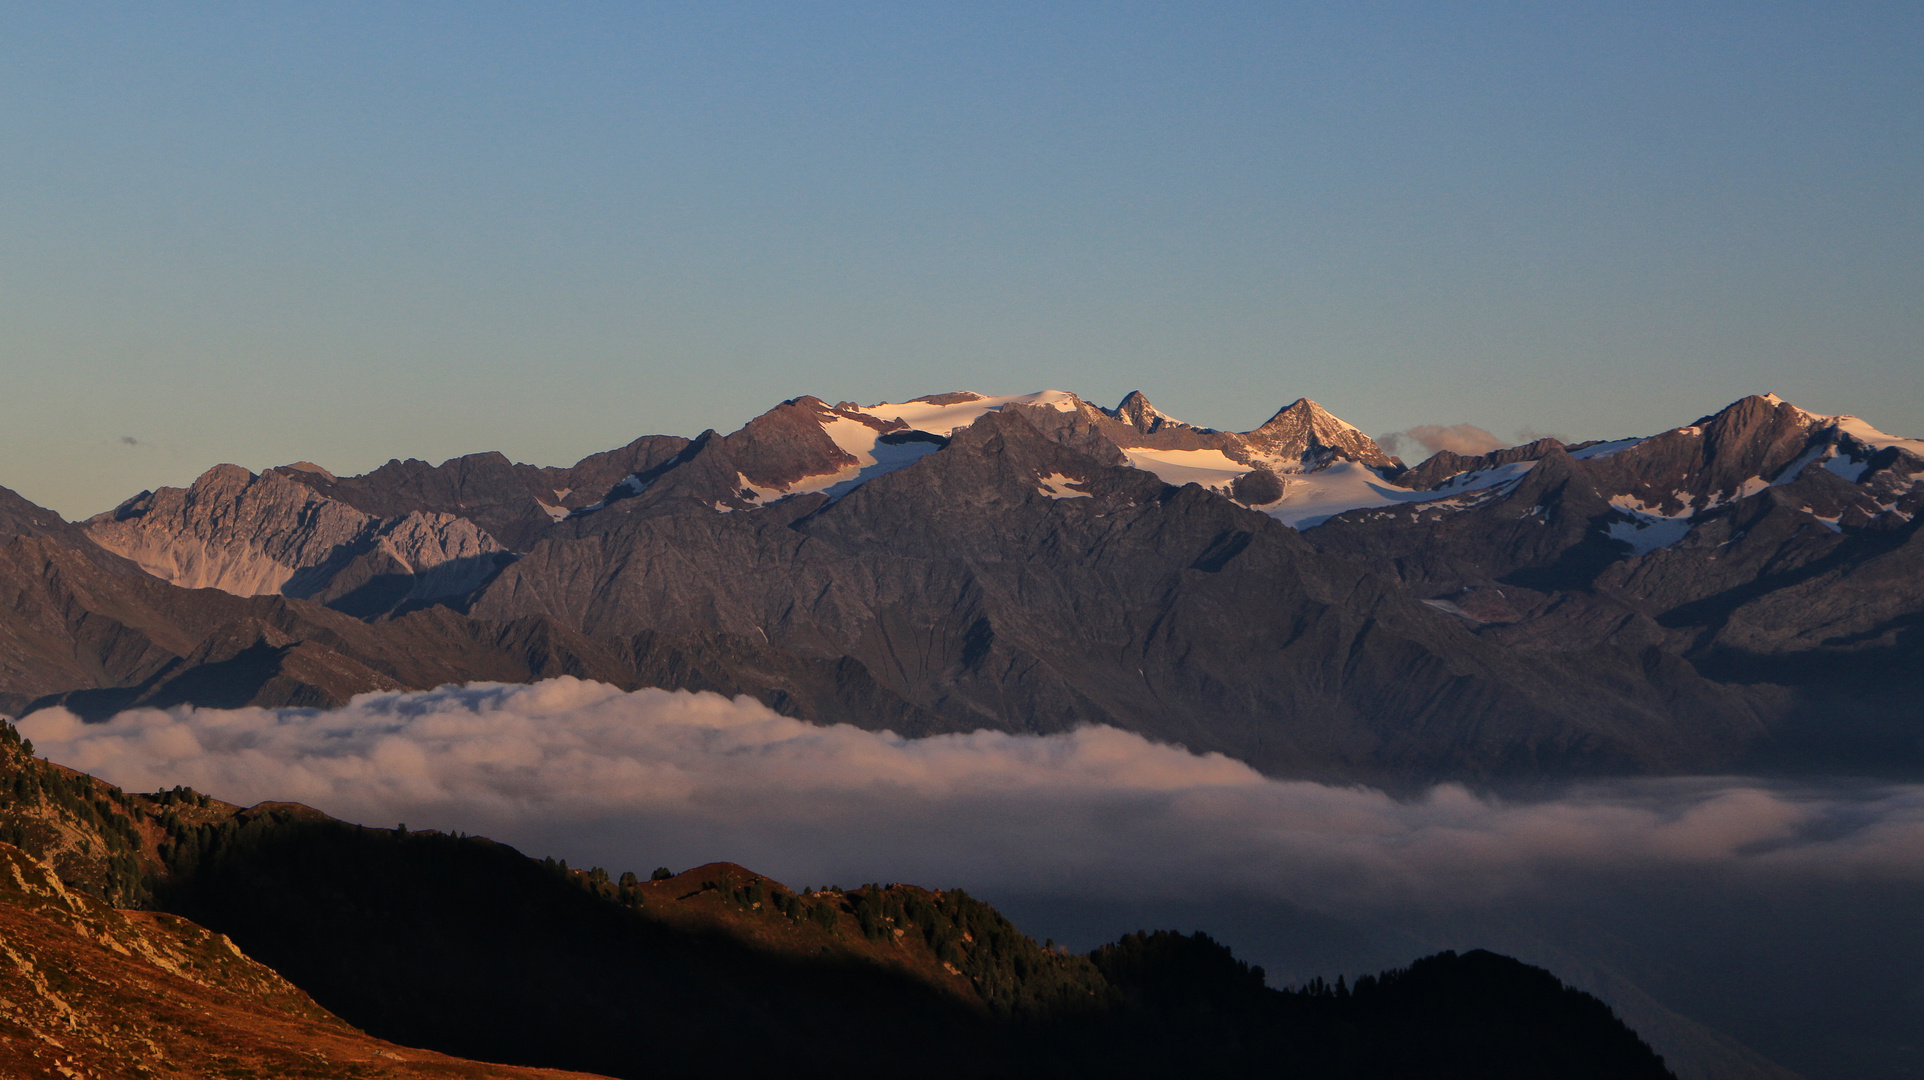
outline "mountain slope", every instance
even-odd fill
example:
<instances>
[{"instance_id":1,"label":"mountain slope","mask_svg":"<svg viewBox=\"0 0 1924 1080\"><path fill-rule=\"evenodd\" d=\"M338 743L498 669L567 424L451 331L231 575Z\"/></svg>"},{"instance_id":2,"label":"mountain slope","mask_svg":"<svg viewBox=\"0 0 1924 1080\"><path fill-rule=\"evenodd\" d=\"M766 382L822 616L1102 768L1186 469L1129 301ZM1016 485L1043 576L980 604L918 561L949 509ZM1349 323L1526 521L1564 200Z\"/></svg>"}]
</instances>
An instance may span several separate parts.
<instances>
[{"instance_id":1,"label":"mountain slope","mask_svg":"<svg viewBox=\"0 0 1924 1080\"><path fill-rule=\"evenodd\" d=\"M120 911L65 887L58 876L11 845L0 842L0 986L0 1073L10 1076L148 1077L162 1075L317 1075L413 1078L516 1078L556 1080L584 1074L480 1064L372 1039L323 1010L276 973L243 955L229 940L178 917L154 912Z\"/></svg>"}]
</instances>

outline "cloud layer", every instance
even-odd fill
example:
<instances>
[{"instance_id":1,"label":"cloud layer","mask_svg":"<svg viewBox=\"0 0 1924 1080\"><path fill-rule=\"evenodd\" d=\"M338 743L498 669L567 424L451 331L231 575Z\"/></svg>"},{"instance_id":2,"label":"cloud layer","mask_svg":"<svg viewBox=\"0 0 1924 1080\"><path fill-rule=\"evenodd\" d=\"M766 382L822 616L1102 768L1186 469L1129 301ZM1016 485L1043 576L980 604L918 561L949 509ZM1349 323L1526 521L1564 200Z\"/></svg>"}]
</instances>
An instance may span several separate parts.
<instances>
[{"instance_id":1,"label":"cloud layer","mask_svg":"<svg viewBox=\"0 0 1924 1080\"><path fill-rule=\"evenodd\" d=\"M185 783L234 802L297 800L350 820L485 833L529 851L636 871L730 858L798 885L892 879L993 890L1264 895L1322 910L1465 905L1544 895L1588 878L1677 871L1910 882L1924 880L1924 787L1874 786L1816 791L1731 778L1593 784L1534 801L1498 800L1446 784L1411 802L1370 789L1268 779L1222 755L1199 755L1103 726L1043 738L986 732L914 740L842 726L821 728L780 716L751 700L648 689L632 692L565 678L529 686L489 684L363 696L341 710L135 710L96 725L54 708L20 721L43 755L139 791Z\"/></svg>"}]
</instances>

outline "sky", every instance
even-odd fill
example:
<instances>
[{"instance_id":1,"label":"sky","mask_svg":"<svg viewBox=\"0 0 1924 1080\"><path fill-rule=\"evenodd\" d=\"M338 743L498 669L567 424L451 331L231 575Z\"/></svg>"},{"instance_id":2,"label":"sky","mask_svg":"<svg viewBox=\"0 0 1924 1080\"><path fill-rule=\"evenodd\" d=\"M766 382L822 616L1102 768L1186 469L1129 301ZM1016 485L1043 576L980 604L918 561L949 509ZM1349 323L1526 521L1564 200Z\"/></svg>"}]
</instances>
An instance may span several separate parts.
<instances>
[{"instance_id":1,"label":"sky","mask_svg":"<svg viewBox=\"0 0 1924 1080\"><path fill-rule=\"evenodd\" d=\"M1134 388L1189 422L1244 430L1303 395L1374 434L1471 425L1505 442L1544 432L1572 439L1651 433L1767 390L1820 413L1853 412L1898 435L1924 435L1924 8L1916 4L496 4L0 5L0 483L74 518L229 461L255 469L305 459L349 475L389 460L496 450L535 464L565 464L644 434L729 430L787 396L878 402L961 388L1000 394L1066 388L1107 406Z\"/></svg>"}]
</instances>

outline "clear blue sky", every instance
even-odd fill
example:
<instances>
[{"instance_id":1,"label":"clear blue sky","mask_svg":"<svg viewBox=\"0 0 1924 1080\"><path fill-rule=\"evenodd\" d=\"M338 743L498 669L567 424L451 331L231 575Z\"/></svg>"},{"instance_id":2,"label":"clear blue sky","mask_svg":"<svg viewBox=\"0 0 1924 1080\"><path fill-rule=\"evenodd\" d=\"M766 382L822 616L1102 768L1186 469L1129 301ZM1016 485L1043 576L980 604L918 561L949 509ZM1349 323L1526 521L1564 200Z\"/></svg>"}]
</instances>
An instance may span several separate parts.
<instances>
[{"instance_id":1,"label":"clear blue sky","mask_svg":"<svg viewBox=\"0 0 1924 1080\"><path fill-rule=\"evenodd\" d=\"M0 483L75 517L227 460L255 468L306 458L347 474L387 460L499 449L520 460L559 465L646 433L730 429L785 396L882 400L952 389L1070 389L1107 404L1133 388L1192 422L1245 429L1302 394L1376 434L1430 422L1588 437L1650 432L1767 389L1820 412L1851 411L1901 435L1924 429L1924 4L1597 4L495 5L464 4L4 5L0 29Z\"/></svg>"}]
</instances>

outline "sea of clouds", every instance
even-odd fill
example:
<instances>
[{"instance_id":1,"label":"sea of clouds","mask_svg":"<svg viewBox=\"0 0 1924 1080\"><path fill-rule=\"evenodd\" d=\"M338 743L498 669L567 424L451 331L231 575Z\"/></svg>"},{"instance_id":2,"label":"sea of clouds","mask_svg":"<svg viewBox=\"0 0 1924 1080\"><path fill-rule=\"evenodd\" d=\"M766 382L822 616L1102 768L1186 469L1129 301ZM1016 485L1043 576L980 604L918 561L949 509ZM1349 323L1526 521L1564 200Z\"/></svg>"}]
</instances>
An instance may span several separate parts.
<instances>
[{"instance_id":1,"label":"sea of clouds","mask_svg":"<svg viewBox=\"0 0 1924 1080\"><path fill-rule=\"evenodd\" d=\"M1445 784L1409 800L1369 788L1272 779L1220 754L1197 754L1104 726L1044 737L980 731L920 739L788 719L749 699L648 689L632 692L564 677L533 685L478 684L423 692L362 695L342 709L133 710L91 725L61 709L40 710L19 724L44 755L136 791L186 784L236 803L293 800L360 823L481 832L539 854L636 870L728 859L798 882L899 880L979 888L1177 890L1269 895L1320 910L1480 903L1566 888L1574 876L1675 868L1860 880L1924 880L1924 787L1865 784L1819 789L1723 777L1575 785L1548 798L1504 799Z\"/></svg>"},{"instance_id":2,"label":"sea of clouds","mask_svg":"<svg viewBox=\"0 0 1924 1080\"><path fill-rule=\"evenodd\" d=\"M1273 779L1221 754L1198 754L1105 726L1040 737L984 731L919 739L788 719L747 698L613 687L563 677L533 685L486 684L360 696L341 709L134 709L97 724L48 708L18 722L42 755L137 791L186 784L232 802L298 801L362 824L469 832L613 872L735 861L795 886L897 881L968 889L1001 905L1027 931L1087 948L1141 925L1211 930L1283 981L1400 963L1437 948L1491 947L1545 965L1610 999L1690 1077L1766 1075L1737 1069L1741 1056L1670 1010L1704 1018L1816 1078L1912 1075L1924 1031L1924 786L1841 780L1822 784L1735 777L1607 780L1506 797L1447 784L1401 799L1372 788Z\"/></svg>"}]
</instances>

